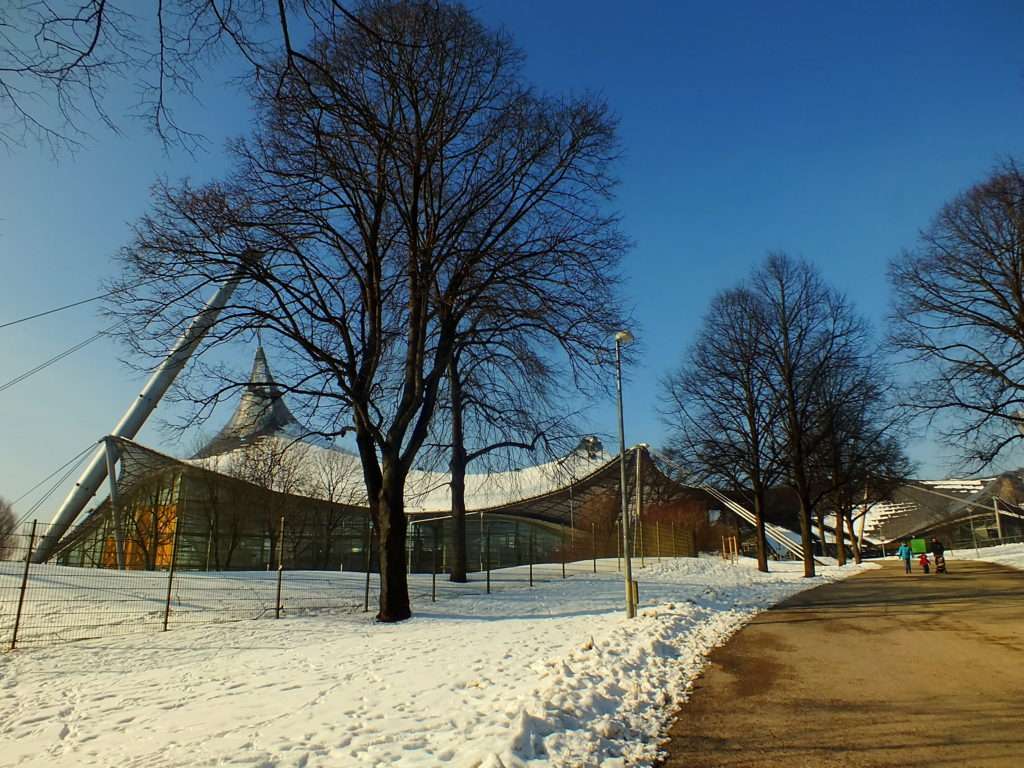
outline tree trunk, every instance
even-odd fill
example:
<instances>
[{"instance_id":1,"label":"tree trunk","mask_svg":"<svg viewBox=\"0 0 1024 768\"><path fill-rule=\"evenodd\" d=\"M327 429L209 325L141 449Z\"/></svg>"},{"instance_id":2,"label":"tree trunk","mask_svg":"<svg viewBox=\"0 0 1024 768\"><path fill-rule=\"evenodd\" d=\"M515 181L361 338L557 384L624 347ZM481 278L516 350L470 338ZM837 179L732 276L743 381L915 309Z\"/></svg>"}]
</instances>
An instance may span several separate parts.
<instances>
[{"instance_id":1,"label":"tree trunk","mask_svg":"<svg viewBox=\"0 0 1024 768\"><path fill-rule=\"evenodd\" d=\"M804 554L804 577L815 577L815 567L811 533L811 512L809 503L803 494L798 493L800 509L801 540Z\"/></svg>"},{"instance_id":2,"label":"tree trunk","mask_svg":"<svg viewBox=\"0 0 1024 768\"><path fill-rule=\"evenodd\" d=\"M463 583L467 581L467 566L465 488L466 458L462 418L463 405L461 383L457 368L457 359L454 355L449 367L449 378L452 418L451 433L452 447L449 467L451 476L450 484L453 540L450 549L450 581ZM483 540L479 544L483 548Z\"/></svg>"},{"instance_id":3,"label":"tree trunk","mask_svg":"<svg viewBox=\"0 0 1024 768\"><path fill-rule=\"evenodd\" d=\"M837 509L835 514L836 552L837 563L839 567L845 566L846 562L846 549L843 538L844 534L844 525L845 515L842 510Z\"/></svg>"},{"instance_id":4,"label":"tree trunk","mask_svg":"<svg viewBox=\"0 0 1024 768\"><path fill-rule=\"evenodd\" d=\"M816 514L816 516L818 527L819 538L821 543L821 554L823 557L827 556L827 548L826 533L824 523L824 514L819 509Z\"/></svg>"},{"instance_id":5,"label":"tree trunk","mask_svg":"<svg viewBox=\"0 0 1024 768\"><path fill-rule=\"evenodd\" d=\"M754 491L754 505L756 548L757 554L758 570L762 572L768 572L768 558L764 519L763 520L764 491L759 489Z\"/></svg>"},{"instance_id":6,"label":"tree trunk","mask_svg":"<svg viewBox=\"0 0 1024 768\"><path fill-rule=\"evenodd\" d=\"M375 619L382 622L396 622L408 619L411 615L406 566L406 541L407 521L404 511L404 479L386 457L383 462L382 483L377 505L380 588L379 611Z\"/></svg>"},{"instance_id":7,"label":"tree trunk","mask_svg":"<svg viewBox=\"0 0 1024 768\"><path fill-rule=\"evenodd\" d=\"M859 565L862 561L862 555L859 542L855 533L852 512L848 511L845 516L848 529L849 536L851 540L851 547L853 554L854 562Z\"/></svg>"}]
</instances>

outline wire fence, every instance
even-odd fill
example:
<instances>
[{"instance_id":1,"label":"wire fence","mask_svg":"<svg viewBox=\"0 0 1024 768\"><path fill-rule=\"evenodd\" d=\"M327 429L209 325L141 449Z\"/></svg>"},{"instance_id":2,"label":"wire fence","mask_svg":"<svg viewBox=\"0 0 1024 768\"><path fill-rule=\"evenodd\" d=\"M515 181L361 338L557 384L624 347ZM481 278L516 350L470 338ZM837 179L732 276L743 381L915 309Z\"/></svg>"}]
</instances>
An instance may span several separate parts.
<instances>
[{"instance_id":1,"label":"wire fence","mask_svg":"<svg viewBox=\"0 0 1024 768\"><path fill-rule=\"evenodd\" d=\"M5 650L138 633L164 631L196 625L324 612L350 614L376 610L379 599L378 559L374 545L344 560L343 570L292 570L285 536L278 535L275 561L262 571L194 570L182 568L178 555L181 543L176 529L166 559L153 564L152 570L77 566L32 562L32 556L47 527L34 522L23 525L0 542L0 642ZM406 554L410 595L413 605L529 587L585 574L621 572L623 560L618 530L557 530L531 525L517 526L513 536L507 526L483 525L469 553L466 583L450 581L452 544L440 526L427 534L411 525ZM668 521L647 521L633 527L632 548L634 578L642 578L646 565L670 558L696 556L692 530ZM350 567L354 560L363 563L356 571Z\"/></svg>"}]
</instances>

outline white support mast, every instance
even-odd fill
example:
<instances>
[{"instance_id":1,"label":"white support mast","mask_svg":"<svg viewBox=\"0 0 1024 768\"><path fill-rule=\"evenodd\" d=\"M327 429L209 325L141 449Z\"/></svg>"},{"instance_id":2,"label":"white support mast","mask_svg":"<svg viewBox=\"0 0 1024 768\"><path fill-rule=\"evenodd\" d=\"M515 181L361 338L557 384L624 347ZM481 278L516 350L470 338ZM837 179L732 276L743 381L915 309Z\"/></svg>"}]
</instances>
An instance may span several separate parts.
<instances>
[{"instance_id":1,"label":"white support mast","mask_svg":"<svg viewBox=\"0 0 1024 768\"><path fill-rule=\"evenodd\" d=\"M109 436L131 439L137 434L186 363L202 339L209 331L241 280L242 272L242 267L220 287L204 308L195 318L148 381L112 431ZM108 476L106 444L101 444L77 482L64 501L52 520L48 530L33 553L32 562L43 563L49 558L60 539L93 497Z\"/></svg>"}]
</instances>

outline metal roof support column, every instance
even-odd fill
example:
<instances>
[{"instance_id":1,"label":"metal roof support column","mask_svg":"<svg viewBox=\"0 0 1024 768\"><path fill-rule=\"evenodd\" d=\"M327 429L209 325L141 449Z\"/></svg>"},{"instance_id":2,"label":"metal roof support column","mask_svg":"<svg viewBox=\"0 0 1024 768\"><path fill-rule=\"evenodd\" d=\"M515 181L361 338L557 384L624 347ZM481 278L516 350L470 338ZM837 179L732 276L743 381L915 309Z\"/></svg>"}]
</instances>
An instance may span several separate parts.
<instances>
[{"instance_id":1,"label":"metal roof support column","mask_svg":"<svg viewBox=\"0 0 1024 768\"><path fill-rule=\"evenodd\" d=\"M114 437L134 438L202 340L211 328L241 280L243 267L221 286L179 339L110 434ZM107 475L105 447L100 447L55 515L33 558L33 562L40 563L47 560L61 538L98 490Z\"/></svg>"},{"instance_id":2,"label":"metal roof support column","mask_svg":"<svg viewBox=\"0 0 1024 768\"><path fill-rule=\"evenodd\" d=\"M109 494L115 529L115 543L117 570L125 570L125 528L122 509L117 485L116 464L118 457L117 449L113 439L107 436L104 440L106 473L109 481Z\"/></svg>"}]
</instances>

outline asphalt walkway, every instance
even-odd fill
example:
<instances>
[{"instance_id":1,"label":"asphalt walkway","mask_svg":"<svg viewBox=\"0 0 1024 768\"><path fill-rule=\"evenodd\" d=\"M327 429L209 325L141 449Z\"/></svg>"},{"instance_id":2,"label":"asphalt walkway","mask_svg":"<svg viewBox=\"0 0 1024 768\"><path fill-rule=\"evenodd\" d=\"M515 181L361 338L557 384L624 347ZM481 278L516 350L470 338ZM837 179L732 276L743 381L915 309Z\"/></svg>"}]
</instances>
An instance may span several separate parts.
<instances>
[{"instance_id":1,"label":"asphalt walkway","mask_svg":"<svg viewBox=\"0 0 1024 768\"><path fill-rule=\"evenodd\" d=\"M714 654L672 729L665 768L768 766L828 768L835 766L951 766L981 768L1024 767L1024 573L988 563L949 560L949 575L904 574L901 563L887 562L883 568L802 593L757 617Z\"/></svg>"}]
</instances>

